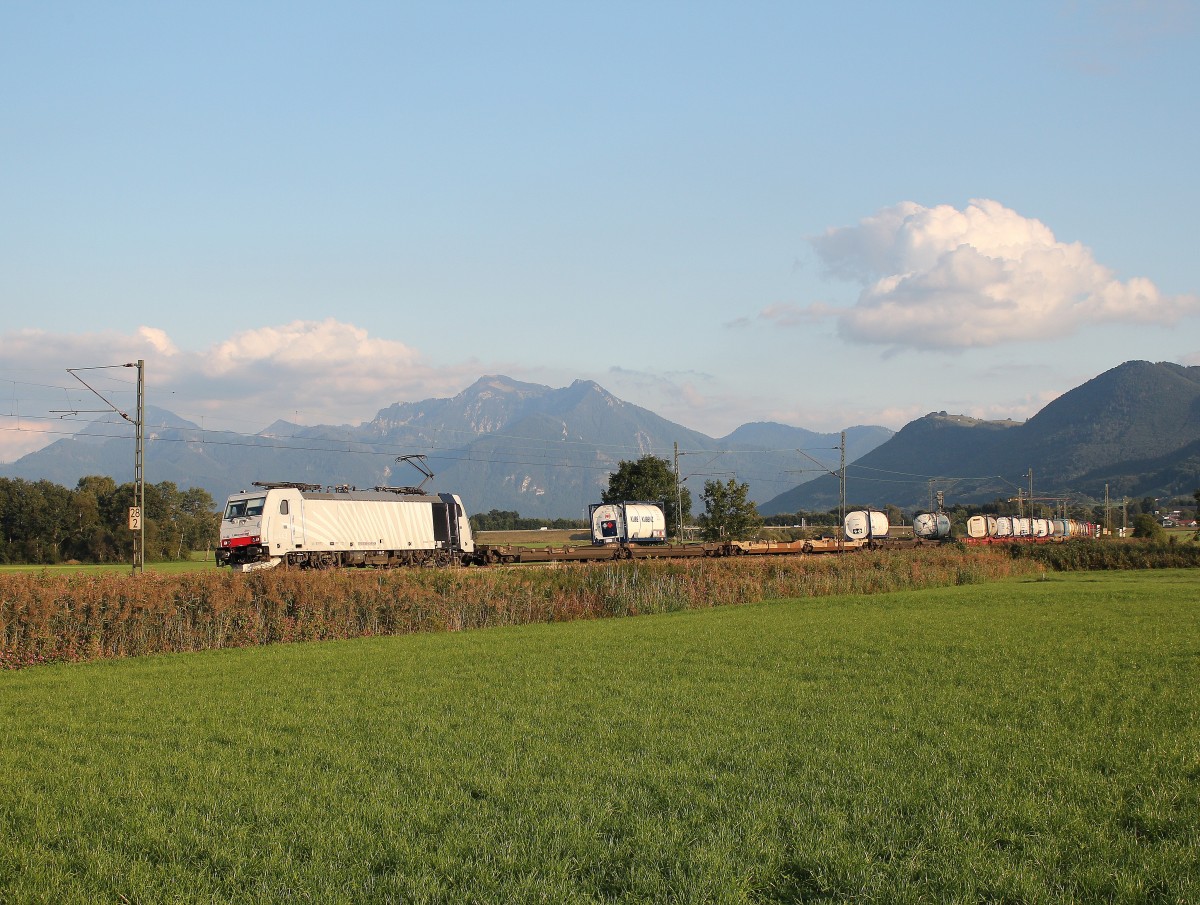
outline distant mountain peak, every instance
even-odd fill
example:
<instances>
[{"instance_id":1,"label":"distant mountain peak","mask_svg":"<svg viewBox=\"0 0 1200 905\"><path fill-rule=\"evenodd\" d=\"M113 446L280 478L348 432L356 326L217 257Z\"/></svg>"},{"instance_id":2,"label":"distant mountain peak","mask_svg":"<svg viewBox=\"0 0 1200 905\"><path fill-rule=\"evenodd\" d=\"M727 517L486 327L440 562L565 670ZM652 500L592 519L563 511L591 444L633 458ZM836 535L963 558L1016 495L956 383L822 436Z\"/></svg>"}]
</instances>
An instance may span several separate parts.
<instances>
[{"instance_id":1,"label":"distant mountain peak","mask_svg":"<svg viewBox=\"0 0 1200 905\"><path fill-rule=\"evenodd\" d=\"M991 427L1008 427L1015 426L1021 423L1011 419L999 420L982 419L962 414L950 414L946 411L928 413L922 420L968 427L984 426Z\"/></svg>"},{"instance_id":2,"label":"distant mountain peak","mask_svg":"<svg viewBox=\"0 0 1200 905\"><path fill-rule=\"evenodd\" d=\"M480 378L460 393L456 398L461 398L479 395L490 394L494 391L507 394L512 393L516 394L537 395L547 392L550 388L542 385L518 381L504 375L487 375Z\"/></svg>"},{"instance_id":3,"label":"distant mountain peak","mask_svg":"<svg viewBox=\"0 0 1200 905\"><path fill-rule=\"evenodd\" d=\"M273 422L265 428L258 432L257 436L265 438L273 438L288 437L292 436L302 429L300 425L280 419Z\"/></svg>"}]
</instances>

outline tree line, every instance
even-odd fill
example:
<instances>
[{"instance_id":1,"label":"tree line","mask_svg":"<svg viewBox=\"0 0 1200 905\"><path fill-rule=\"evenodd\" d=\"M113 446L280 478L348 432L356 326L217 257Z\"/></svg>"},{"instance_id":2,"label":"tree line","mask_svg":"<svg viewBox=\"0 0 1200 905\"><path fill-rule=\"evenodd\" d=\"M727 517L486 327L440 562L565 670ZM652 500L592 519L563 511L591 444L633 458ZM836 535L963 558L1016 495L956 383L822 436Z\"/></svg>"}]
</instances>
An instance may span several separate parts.
<instances>
[{"instance_id":1,"label":"tree line","mask_svg":"<svg viewBox=\"0 0 1200 905\"><path fill-rule=\"evenodd\" d=\"M585 520L560 518L549 520L532 517L523 517L516 511L493 509L485 513L477 513L470 516L469 521L474 531L496 531L537 530L543 527L554 529L579 529L586 528L587 524Z\"/></svg>"},{"instance_id":2,"label":"tree line","mask_svg":"<svg viewBox=\"0 0 1200 905\"><path fill-rule=\"evenodd\" d=\"M131 562L138 533L128 528L128 514L135 501L135 483L118 484L109 476L89 476L81 478L73 489L49 481L0 478L0 563L51 564L74 561L93 563ZM179 489L173 481L145 485L143 517L146 560L159 561L186 559L192 550L206 550L218 542L220 517L210 493L201 488Z\"/></svg>"}]
</instances>

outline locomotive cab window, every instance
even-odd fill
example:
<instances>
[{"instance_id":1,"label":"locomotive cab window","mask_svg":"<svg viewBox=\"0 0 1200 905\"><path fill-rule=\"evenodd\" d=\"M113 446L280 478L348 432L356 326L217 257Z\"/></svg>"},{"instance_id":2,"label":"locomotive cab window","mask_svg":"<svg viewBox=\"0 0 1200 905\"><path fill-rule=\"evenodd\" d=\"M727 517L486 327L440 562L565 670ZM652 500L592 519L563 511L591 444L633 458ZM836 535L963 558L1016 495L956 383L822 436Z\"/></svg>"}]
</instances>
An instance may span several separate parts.
<instances>
[{"instance_id":1,"label":"locomotive cab window","mask_svg":"<svg viewBox=\"0 0 1200 905\"><path fill-rule=\"evenodd\" d=\"M281 515L289 515L289 503L286 499L281 501L279 511Z\"/></svg>"},{"instance_id":2,"label":"locomotive cab window","mask_svg":"<svg viewBox=\"0 0 1200 905\"><path fill-rule=\"evenodd\" d=\"M229 502L224 516L226 520L244 517L254 517L261 516L266 502L265 497L238 500Z\"/></svg>"}]
</instances>

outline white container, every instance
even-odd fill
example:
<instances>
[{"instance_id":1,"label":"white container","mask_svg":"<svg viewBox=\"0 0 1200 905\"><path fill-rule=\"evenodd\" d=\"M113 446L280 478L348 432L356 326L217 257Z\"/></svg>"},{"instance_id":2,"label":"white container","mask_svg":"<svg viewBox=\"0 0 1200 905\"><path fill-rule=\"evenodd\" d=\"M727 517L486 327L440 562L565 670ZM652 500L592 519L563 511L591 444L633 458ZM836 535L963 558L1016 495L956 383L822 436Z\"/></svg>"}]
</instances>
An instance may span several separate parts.
<instances>
[{"instance_id":1,"label":"white container","mask_svg":"<svg viewBox=\"0 0 1200 905\"><path fill-rule=\"evenodd\" d=\"M951 524L949 519L945 514L931 513L923 513L915 517L913 523L913 533L916 538L927 540L939 540L950 536Z\"/></svg>"},{"instance_id":2,"label":"white container","mask_svg":"<svg viewBox=\"0 0 1200 905\"><path fill-rule=\"evenodd\" d=\"M886 515L883 511L867 510L855 510L848 513L845 518L844 527L846 537L851 540L865 540L886 537L889 529L889 523Z\"/></svg>"},{"instance_id":3,"label":"white container","mask_svg":"<svg viewBox=\"0 0 1200 905\"><path fill-rule=\"evenodd\" d=\"M663 510L653 503L641 502L624 502L608 504L594 504L590 509L592 544L599 545L625 543L643 544L666 543L666 525Z\"/></svg>"}]
</instances>

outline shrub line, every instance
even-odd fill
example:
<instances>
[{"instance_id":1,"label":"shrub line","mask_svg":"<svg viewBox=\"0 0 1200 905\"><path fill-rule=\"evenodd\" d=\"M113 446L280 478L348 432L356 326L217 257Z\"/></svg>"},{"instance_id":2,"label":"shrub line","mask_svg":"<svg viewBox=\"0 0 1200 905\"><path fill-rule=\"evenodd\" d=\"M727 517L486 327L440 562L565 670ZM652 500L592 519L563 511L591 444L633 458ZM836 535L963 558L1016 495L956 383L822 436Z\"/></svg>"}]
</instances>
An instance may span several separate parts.
<instances>
[{"instance_id":1,"label":"shrub line","mask_svg":"<svg viewBox=\"0 0 1200 905\"><path fill-rule=\"evenodd\" d=\"M750 603L768 599L854 595L977 583L1038 572L1042 564L997 550L975 551L951 547L918 553L877 551L854 556L585 564L477 569L309 572L279 570L244 574L222 572L58 575L46 572L0 574L0 668L20 668L49 662L78 661L291 642L444 631L656 613Z\"/></svg>"}]
</instances>

